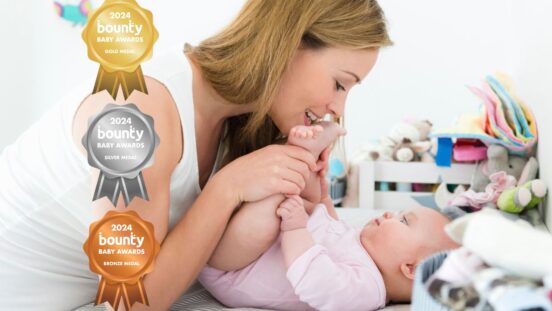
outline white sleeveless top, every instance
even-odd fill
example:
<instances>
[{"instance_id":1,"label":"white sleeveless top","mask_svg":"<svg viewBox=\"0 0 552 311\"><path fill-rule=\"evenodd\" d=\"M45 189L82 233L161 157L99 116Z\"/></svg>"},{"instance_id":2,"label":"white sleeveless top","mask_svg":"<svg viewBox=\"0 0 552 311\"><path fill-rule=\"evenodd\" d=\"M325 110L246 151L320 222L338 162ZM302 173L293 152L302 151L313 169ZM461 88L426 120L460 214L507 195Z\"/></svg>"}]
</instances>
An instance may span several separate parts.
<instances>
[{"instance_id":1,"label":"white sleeveless top","mask_svg":"<svg viewBox=\"0 0 552 311\"><path fill-rule=\"evenodd\" d=\"M65 98L25 132L11 145L5 148L0 158L0 309L13 310L67 310L91 302L96 295L98 276L89 271L88 259L81 248L88 235L88 228L93 219L91 205L93 191L92 168L88 165L86 157L77 148L72 137L72 121L77 108L93 87L93 80ZM196 149L191 66L180 48L170 53L156 57L144 67L144 73L158 80L166 86L176 103L183 126L184 150L183 156L172 174L170 184L170 197L169 228L173 227L192 204L200 192Z\"/></svg>"}]
</instances>

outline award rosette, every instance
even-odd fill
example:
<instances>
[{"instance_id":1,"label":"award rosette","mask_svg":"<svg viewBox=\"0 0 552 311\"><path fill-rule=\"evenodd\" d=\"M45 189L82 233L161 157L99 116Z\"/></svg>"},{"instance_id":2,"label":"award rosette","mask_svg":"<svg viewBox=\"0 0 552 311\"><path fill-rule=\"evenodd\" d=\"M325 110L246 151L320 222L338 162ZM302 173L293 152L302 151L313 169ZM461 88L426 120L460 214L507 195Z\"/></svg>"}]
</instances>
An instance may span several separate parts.
<instances>
[{"instance_id":1,"label":"award rosette","mask_svg":"<svg viewBox=\"0 0 552 311\"><path fill-rule=\"evenodd\" d=\"M160 245L155 239L153 225L142 219L135 211L121 212L108 211L102 219L90 225L88 238L82 248L89 258L89 265L92 272L102 275L96 296L95 305L108 301L116 311L122 298L127 311L137 302L149 305L148 299L142 281L143 276L152 271L155 258L160 249Z\"/></svg>"},{"instance_id":2,"label":"award rosette","mask_svg":"<svg viewBox=\"0 0 552 311\"><path fill-rule=\"evenodd\" d=\"M154 44L158 37L158 33L154 26L151 12L139 6L135 0L105 0L103 4L93 12L82 34L88 50L88 57L100 65L92 95L106 89L115 100L120 85L126 100L135 89L148 94L140 64L151 57Z\"/></svg>"},{"instance_id":3,"label":"award rosette","mask_svg":"<svg viewBox=\"0 0 552 311\"><path fill-rule=\"evenodd\" d=\"M160 140L154 129L154 121L152 117L142 113L134 104L119 105L107 104L101 112L90 118L87 133L81 138L88 155L88 163L93 167L100 169L100 173L93 197L93 201L106 196L116 206L121 192L127 207L134 197L142 197L145 201L149 199L143 176L141 171L154 163L154 152L159 144Z\"/></svg>"}]
</instances>

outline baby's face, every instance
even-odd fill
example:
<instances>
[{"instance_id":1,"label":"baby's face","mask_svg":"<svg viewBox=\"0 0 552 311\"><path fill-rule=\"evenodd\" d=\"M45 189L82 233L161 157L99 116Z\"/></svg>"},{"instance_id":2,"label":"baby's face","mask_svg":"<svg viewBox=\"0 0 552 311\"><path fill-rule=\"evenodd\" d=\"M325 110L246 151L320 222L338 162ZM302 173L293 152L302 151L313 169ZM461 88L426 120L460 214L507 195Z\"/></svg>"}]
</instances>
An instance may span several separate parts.
<instances>
[{"instance_id":1,"label":"baby's face","mask_svg":"<svg viewBox=\"0 0 552 311\"><path fill-rule=\"evenodd\" d=\"M368 222L362 230L360 238L362 244L379 268L392 267L409 260L420 257L437 250L451 248L453 243L446 235L443 228L449 221L446 217L436 211L429 208L421 207L416 207L396 213L387 212L381 217L375 218Z\"/></svg>"}]
</instances>

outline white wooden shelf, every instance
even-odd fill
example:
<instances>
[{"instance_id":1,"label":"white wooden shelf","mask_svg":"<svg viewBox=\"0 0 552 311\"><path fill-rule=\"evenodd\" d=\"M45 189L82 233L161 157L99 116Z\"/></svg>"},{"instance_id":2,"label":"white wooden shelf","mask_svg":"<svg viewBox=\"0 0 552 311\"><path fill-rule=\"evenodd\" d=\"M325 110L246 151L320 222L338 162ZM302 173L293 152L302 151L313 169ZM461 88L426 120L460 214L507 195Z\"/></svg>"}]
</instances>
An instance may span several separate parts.
<instances>
[{"instance_id":1,"label":"white wooden shelf","mask_svg":"<svg viewBox=\"0 0 552 311\"><path fill-rule=\"evenodd\" d=\"M359 207L363 208L374 209L399 210L410 206L417 203L411 196L419 196L430 195L430 192L410 192L388 191L376 191L376 182L434 184L445 182L448 184L470 184L472 176L476 168L476 164L454 164L450 167L438 167L434 163L414 162L364 162L359 165Z\"/></svg>"}]
</instances>

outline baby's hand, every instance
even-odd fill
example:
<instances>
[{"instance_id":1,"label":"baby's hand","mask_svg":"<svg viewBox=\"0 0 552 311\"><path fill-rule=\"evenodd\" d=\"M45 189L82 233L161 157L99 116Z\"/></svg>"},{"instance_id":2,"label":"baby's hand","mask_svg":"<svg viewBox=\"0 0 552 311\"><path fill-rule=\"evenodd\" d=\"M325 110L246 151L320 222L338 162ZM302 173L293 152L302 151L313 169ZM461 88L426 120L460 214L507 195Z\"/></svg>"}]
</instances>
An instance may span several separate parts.
<instances>
[{"instance_id":1,"label":"baby's hand","mask_svg":"<svg viewBox=\"0 0 552 311\"><path fill-rule=\"evenodd\" d=\"M306 228L307 225L308 215L305 210L302 199L297 195L289 196L279 205L276 211L276 214L281 217L281 231L289 231L302 228Z\"/></svg>"}]
</instances>

